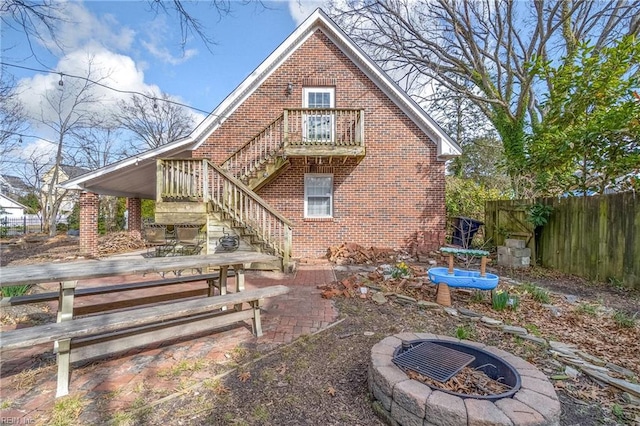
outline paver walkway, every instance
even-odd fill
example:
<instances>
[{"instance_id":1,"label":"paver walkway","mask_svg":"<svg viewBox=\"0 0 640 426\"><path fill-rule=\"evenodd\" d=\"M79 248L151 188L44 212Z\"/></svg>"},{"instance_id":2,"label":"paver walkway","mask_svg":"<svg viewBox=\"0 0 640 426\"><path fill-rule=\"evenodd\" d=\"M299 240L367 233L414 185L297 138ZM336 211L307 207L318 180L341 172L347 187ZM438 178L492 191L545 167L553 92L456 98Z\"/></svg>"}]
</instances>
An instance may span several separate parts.
<instances>
[{"instance_id":1,"label":"paver walkway","mask_svg":"<svg viewBox=\"0 0 640 426\"><path fill-rule=\"evenodd\" d=\"M247 346L264 352L291 341L302 335L313 333L328 326L337 319L338 314L331 301L322 298L316 286L336 280L331 264L300 265L295 274L264 273L250 271L246 273L246 288L250 289L279 284L287 285L292 290L288 294L269 299L265 302L262 322L264 335L260 338L252 337L250 324L231 326L182 341L169 341L134 350L120 356L74 367L70 385L70 396L79 395L86 404L81 418L93 424L101 424L113 419L117 412L131 408L144 401L154 401L212 377L225 370L224 364L230 362ZM43 419L51 415L55 401L56 375L55 355L51 352L51 345L42 345L25 350L18 350L5 353L0 366L0 424L45 424ZM82 282L82 286L95 286L98 282L105 285L113 284L114 280L102 279ZM138 281L140 276L127 278ZM230 278L229 289L234 288ZM158 279L149 275L148 279Z\"/></svg>"}]
</instances>

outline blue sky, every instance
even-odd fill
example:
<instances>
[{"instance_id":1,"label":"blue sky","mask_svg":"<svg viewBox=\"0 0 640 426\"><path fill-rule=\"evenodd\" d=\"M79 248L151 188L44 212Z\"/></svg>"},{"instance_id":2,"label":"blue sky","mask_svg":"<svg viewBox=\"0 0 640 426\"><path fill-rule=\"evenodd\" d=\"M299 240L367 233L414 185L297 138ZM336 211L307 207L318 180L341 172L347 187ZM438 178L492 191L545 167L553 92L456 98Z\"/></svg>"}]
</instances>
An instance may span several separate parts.
<instances>
[{"instance_id":1,"label":"blue sky","mask_svg":"<svg viewBox=\"0 0 640 426\"><path fill-rule=\"evenodd\" d=\"M60 2L64 10L62 14L67 22L61 22L58 32L64 50L46 42L33 43L34 57L23 33L3 26L1 36L3 69L17 80L28 113L38 115L43 92L57 86L60 76L55 73L34 72L5 65L11 64L38 69L46 69L71 75L86 75L88 58L93 58L92 77L102 77L107 85L118 89L139 92L166 92L175 100L204 111L211 111L267 57L320 3L309 1L265 1L263 7L258 4L245 5L231 0L231 14L220 17L208 1L186 2L189 12L206 24L207 34L217 43L208 49L196 35L189 38L185 47L181 49L179 24L176 18L152 12L148 1L87 1ZM104 100L101 107L107 110L115 106L118 99L129 96L105 90L99 94ZM32 128L32 134L39 130Z\"/></svg>"}]
</instances>

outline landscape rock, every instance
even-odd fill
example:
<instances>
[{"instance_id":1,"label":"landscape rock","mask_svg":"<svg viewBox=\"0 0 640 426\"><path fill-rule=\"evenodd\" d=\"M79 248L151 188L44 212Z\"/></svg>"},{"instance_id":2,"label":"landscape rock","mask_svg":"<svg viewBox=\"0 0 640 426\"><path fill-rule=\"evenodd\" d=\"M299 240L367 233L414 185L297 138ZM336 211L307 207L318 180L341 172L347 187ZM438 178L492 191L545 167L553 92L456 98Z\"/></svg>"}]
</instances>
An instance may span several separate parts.
<instances>
[{"instance_id":1,"label":"landscape rock","mask_svg":"<svg viewBox=\"0 0 640 426\"><path fill-rule=\"evenodd\" d=\"M421 300L417 302L418 307L423 308L421 309L433 310L440 309L443 307L442 306L434 302L424 301L425 300Z\"/></svg>"},{"instance_id":2,"label":"landscape rock","mask_svg":"<svg viewBox=\"0 0 640 426\"><path fill-rule=\"evenodd\" d=\"M572 295L565 295L565 300L566 298L567 302L574 304L578 302L579 300L578 296Z\"/></svg>"},{"instance_id":3,"label":"landscape rock","mask_svg":"<svg viewBox=\"0 0 640 426\"><path fill-rule=\"evenodd\" d=\"M528 331L524 328L522 327L505 325L502 327L502 331L508 333L523 336L528 334Z\"/></svg>"},{"instance_id":4,"label":"landscape rock","mask_svg":"<svg viewBox=\"0 0 640 426\"><path fill-rule=\"evenodd\" d=\"M470 317L475 317L479 318L483 317L483 314L478 313L468 309L459 307L461 308L458 308L458 313L459 311L460 315Z\"/></svg>"},{"instance_id":5,"label":"landscape rock","mask_svg":"<svg viewBox=\"0 0 640 426\"><path fill-rule=\"evenodd\" d=\"M482 316L480 321L487 325L492 326L498 326L502 325L503 322L500 320L494 319L486 316Z\"/></svg>"},{"instance_id":6,"label":"landscape rock","mask_svg":"<svg viewBox=\"0 0 640 426\"><path fill-rule=\"evenodd\" d=\"M381 293L379 292L377 292L373 294L371 298L373 301L379 305L381 305L387 302L387 300L385 296Z\"/></svg>"},{"instance_id":7,"label":"landscape rock","mask_svg":"<svg viewBox=\"0 0 640 426\"><path fill-rule=\"evenodd\" d=\"M576 369L570 366L566 366L564 371L566 375L573 379L577 378L580 374L580 372Z\"/></svg>"}]
</instances>

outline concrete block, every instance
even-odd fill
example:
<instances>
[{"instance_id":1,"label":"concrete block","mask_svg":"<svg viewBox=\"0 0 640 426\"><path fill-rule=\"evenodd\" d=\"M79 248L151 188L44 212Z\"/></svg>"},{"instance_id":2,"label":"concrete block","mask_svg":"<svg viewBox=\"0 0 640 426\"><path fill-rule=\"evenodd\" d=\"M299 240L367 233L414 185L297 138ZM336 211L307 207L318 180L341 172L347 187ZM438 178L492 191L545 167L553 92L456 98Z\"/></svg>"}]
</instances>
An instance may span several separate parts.
<instances>
[{"instance_id":1,"label":"concrete block","mask_svg":"<svg viewBox=\"0 0 640 426\"><path fill-rule=\"evenodd\" d=\"M391 408L391 416L400 424L404 426L423 426L423 418L416 415L405 409L394 401L393 400Z\"/></svg>"},{"instance_id":2,"label":"concrete block","mask_svg":"<svg viewBox=\"0 0 640 426\"><path fill-rule=\"evenodd\" d=\"M396 403L405 410L413 414L421 419L425 417L425 408L428 396L431 394L431 389L423 383L416 380L409 380L398 383L394 389L393 398ZM392 408L392 415L393 413L393 406Z\"/></svg>"},{"instance_id":3,"label":"concrete block","mask_svg":"<svg viewBox=\"0 0 640 426\"><path fill-rule=\"evenodd\" d=\"M438 391L433 391L429 397L425 413L425 423L441 426L460 425L467 425L467 412L463 398Z\"/></svg>"},{"instance_id":4,"label":"concrete block","mask_svg":"<svg viewBox=\"0 0 640 426\"><path fill-rule=\"evenodd\" d=\"M497 261L498 265L501 266L512 266L514 262L514 257L508 254L506 255L502 255L498 254Z\"/></svg>"},{"instance_id":5,"label":"concrete block","mask_svg":"<svg viewBox=\"0 0 640 426\"><path fill-rule=\"evenodd\" d=\"M505 241L505 245L510 248L520 249L524 249L526 246L525 241L520 239L506 239Z\"/></svg>"},{"instance_id":6,"label":"concrete block","mask_svg":"<svg viewBox=\"0 0 640 426\"><path fill-rule=\"evenodd\" d=\"M520 249L513 249L511 254L516 257L531 257L531 249L529 248L522 248Z\"/></svg>"},{"instance_id":7,"label":"concrete block","mask_svg":"<svg viewBox=\"0 0 640 426\"><path fill-rule=\"evenodd\" d=\"M491 402L482 400L472 399L465 399L465 403L467 411L468 425L489 426L510 426L513 424L507 415Z\"/></svg>"},{"instance_id":8,"label":"concrete block","mask_svg":"<svg viewBox=\"0 0 640 426\"><path fill-rule=\"evenodd\" d=\"M498 246L497 251L498 256L502 255L506 255L510 254L510 248L505 246Z\"/></svg>"}]
</instances>

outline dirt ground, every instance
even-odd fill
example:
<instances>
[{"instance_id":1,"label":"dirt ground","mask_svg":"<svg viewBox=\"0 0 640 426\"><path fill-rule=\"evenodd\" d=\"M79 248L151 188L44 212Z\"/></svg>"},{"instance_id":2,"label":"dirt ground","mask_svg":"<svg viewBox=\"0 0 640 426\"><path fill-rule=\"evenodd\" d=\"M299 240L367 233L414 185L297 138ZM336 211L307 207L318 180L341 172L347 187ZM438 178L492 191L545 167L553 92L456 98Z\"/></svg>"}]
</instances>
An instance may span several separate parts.
<instances>
[{"instance_id":1,"label":"dirt ground","mask_svg":"<svg viewBox=\"0 0 640 426\"><path fill-rule=\"evenodd\" d=\"M516 338L440 311L424 310L412 303L405 304L394 298L381 305L356 297L335 297L334 301L341 315L340 321L328 329L267 353L260 353L249 347L238 361L238 367L219 379L207 381L178 395L148 404L122 417L118 424L296 425L383 425L372 409L367 389L367 366L371 347L386 336L404 331L423 332L454 336L463 331L466 338L502 348L533 363L550 377L564 372L564 366L551 356L548 351L535 343ZM452 291L454 305L490 315L512 325L519 325L544 338L577 344L591 354L634 371L636 383L640 375L640 327L637 322L633 328L618 328L611 319L613 312L620 311L632 316L640 311L640 293L551 272L540 268L531 268L526 270L496 270L500 276L543 287L551 292L551 303L564 313L556 320L550 319L549 312L523 293L518 310L496 313L487 300L479 300L469 292ZM619 391L581 375L574 379L554 381L562 406L561 425L621 424L640 424L640 408ZM1 266L55 261L72 261L77 259L77 241L65 236L33 244L2 245ZM433 285L422 289L404 288L406 294L434 301ZM338 281L362 279L364 273L345 268L337 268ZM393 291L402 292L399 281L384 283ZM513 281L507 280L501 287L510 291ZM568 302L566 295L575 296L579 301ZM418 270L428 265L410 265Z\"/></svg>"}]
</instances>

